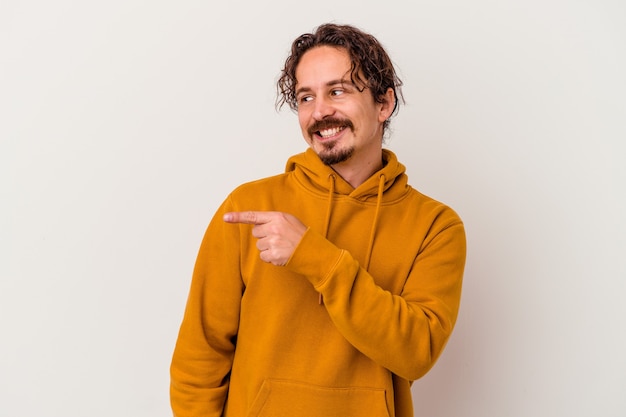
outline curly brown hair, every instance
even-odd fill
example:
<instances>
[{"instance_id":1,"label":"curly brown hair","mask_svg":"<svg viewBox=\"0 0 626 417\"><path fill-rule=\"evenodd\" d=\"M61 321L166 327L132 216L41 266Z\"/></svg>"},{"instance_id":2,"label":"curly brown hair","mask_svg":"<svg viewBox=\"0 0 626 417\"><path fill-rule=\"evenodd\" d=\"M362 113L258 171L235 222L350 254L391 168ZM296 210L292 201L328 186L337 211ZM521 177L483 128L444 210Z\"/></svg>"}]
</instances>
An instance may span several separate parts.
<instances>
[{"instance_id":1,"label":"curly brown hair","mask_svg":"<svg viewBox=\"0 0 626 417\"><path fill-rule=\"evenodd\" d=\"M319 26L313 33L306 33L301 35L292 42L290 54L287 58L280 77L277 82L277 98L276 105L279 110L286 103L292 110L297 111L297 104L295 88L297 81L295 75L297 67L304 53L315 47L324 45L343 48L348 52L351 62L351 81L362 91L366 88L370 89L374 100L379 103L383 103L386 91L390 88L394 91L395 102L392 114L398 111L399 100L403 101L401 89L402 82L397 75L392 62L384 48L375 37L351 25L341 25L328 23ZM388 118L383 125L384 130L390 122Z\"/></svg>"}]
</instances>

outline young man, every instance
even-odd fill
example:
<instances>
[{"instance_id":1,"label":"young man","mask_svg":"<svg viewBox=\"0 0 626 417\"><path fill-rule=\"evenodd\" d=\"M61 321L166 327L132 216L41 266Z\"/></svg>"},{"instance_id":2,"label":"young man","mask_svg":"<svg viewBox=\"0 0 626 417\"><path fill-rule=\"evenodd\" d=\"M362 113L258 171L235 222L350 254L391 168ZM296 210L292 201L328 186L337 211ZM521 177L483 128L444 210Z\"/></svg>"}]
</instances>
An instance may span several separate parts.
<instances>
[{"instance_id":1,"label":"young man","mask_svg":"<svg viewBox=\"0 0 626 417\"><path fill-rule=\"evenodd\" d=\"M278 83L280 105L287 104L297 111L302 133L310 148L288 159L286 173L239 186L228 196L209 225L199 251L186 310L171 364L171 402L175 417L262 416L318 417L325 416L413 417L410 383L425 374L439 357L453 329L458 312L466 249L464 226L455 211L409 187L405 169L393 153L382 148L383 134L397 106L401 83L386 52L375 38L351 26L327 24L295 40Z\"/></svg>"}]
</instances>

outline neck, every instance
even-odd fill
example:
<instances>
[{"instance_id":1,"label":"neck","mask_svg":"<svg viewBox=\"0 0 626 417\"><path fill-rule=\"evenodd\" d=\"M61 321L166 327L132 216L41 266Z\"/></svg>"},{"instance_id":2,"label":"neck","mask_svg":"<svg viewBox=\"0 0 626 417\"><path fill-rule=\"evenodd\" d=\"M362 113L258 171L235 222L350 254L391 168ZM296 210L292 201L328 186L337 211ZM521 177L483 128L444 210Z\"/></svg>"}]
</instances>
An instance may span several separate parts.
<instances>
[{"instance_id":1,"label":"neck","mask_svg":"<svg viewBox=\"0 0 626 417\"><path fill-rule=\"evenodd\" d=\"M335 172L339 175L355 189L372 176L372 175L383 167L382 154L382 148L379 152L368 160L360 161L353 161L352 158L344 162L337 164L331 166Z\"/></svg>"}]
</instances>

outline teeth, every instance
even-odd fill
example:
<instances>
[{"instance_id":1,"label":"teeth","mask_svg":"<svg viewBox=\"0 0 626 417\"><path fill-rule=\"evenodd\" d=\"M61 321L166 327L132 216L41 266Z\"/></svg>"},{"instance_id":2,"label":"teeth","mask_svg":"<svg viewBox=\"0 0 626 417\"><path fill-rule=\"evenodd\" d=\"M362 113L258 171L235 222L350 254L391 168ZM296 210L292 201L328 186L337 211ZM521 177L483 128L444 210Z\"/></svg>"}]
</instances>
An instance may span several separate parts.
<instances>
[{"instance_id":1,"label":"teeth","mask_svg":"<svg viewBox=\"0 0 626 417\"><path fill-rule=\"evenodd\" d=\"M338 133L341 129L341 128L336 127L334 128L322 130L318 133L320 133L320 136L324 137L324 138L332 136Z\"/></svg>"}]
</instances>

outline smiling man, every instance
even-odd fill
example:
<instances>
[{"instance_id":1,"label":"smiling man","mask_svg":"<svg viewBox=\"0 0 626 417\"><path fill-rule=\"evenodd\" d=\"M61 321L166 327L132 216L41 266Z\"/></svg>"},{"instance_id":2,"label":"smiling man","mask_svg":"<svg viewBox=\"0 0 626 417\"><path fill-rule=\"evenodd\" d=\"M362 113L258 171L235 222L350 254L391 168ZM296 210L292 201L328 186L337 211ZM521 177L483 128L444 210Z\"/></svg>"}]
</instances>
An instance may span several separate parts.
<instances>
[{"instance_id":1,"label":"smiling man","mask_svg":"<svg viewBox=\"0 0 626 417\"><path fill-rule=\"evenodd\" d=\"M198 255L185 312L171 364L171 402L175 417L223 416L386 416L413 417L410 383L427 373L438 359L454 327L458 313L466 251L465 229L454 210L410 187L404 168L393 152L383 148L383 138L398 104L401 83L389 57L377 39L353 26L328 24L295 39L278 82L278 105L287 104L296 111L303 136L310 148L290 158L283 174L241 185L227 197L209 224Z\"/></svg>"},{"instance_id":2,"label":"smiling man","mask_svg":"<svg viewBox=\"0 0 626 417\"><path fill-rule=\"evenodd\" d=\"M382 167L382 148L383 124L391 115L394 109L395 101L395 91L391 86L375 100L372 93L362 81L350 79L351 61L346 49L323 45L312 49L302 56L295 72L296 88L296 105L300 124L304 138L325 164L331 165L338 174L356 188L367 178Z\"/></svg>"}]
</instances>

